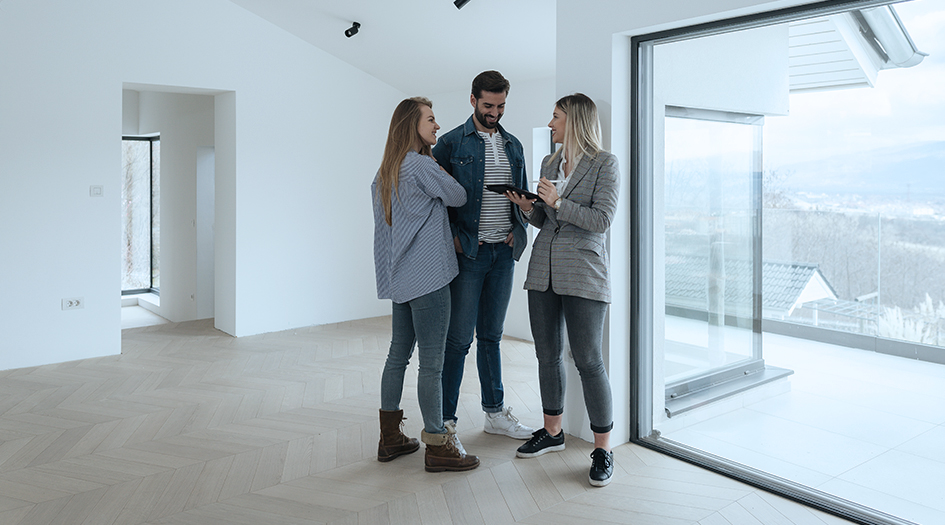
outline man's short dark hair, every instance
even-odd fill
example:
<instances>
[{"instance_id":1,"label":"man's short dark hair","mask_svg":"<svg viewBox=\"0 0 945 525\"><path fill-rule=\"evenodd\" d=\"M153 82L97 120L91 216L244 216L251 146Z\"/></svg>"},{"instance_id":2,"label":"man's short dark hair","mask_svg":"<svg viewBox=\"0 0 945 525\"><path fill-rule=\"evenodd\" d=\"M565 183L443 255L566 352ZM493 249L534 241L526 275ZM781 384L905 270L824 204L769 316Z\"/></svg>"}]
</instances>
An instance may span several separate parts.
<instances>
[{"instance_id":1,"label":"man's short dark hair","mask_svg":"<svg viewBox=\"0 0 945 525\"><path fill-rule=\"evenodd\" d=\"M481 73L475 77L472 83L472 88L471 93L477 100L482 98L482 91L494 93L503 93L508 94L510 86L510 82L501 75L498 71L490 70Z\"/></svg>"}]
</instances>

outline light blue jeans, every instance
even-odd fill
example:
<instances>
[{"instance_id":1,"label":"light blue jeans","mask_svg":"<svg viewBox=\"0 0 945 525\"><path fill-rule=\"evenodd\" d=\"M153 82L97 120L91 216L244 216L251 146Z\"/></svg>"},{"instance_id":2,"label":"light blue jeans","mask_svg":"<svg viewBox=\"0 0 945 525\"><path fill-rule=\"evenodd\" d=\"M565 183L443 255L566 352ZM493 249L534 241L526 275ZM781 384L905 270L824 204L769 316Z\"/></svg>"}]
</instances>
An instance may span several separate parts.
<instances>
[{"instance_id":1,"label":"light blue jeans","mask_svg":"<svg viewBox=\"0 0 945 525\"><path fill-rule=\"evenodd\" d=\"M441 378L443 366L446 337L450 319L450 287L447 285L433 292L404 303L392 303L392 338L388 355L381 379L381 409L387 411L399 410L402 397L405 372L416 342L419 356L418 398L426 432L433 434L445 434L446 430L443 424Z\"/></svg>"}]
</instances>

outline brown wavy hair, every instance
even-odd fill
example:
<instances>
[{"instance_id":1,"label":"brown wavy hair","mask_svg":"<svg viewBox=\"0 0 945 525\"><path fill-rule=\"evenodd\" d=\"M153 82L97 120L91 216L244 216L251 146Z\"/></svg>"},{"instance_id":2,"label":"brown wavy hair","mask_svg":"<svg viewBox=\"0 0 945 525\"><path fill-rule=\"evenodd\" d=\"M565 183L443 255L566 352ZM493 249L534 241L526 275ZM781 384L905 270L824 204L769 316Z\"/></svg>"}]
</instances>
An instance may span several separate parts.
<instances>
[{"instance_id":1,"label":"brown wavy hair","mask_svg":"<svg viewBox=\"0 0 945 525\"><path fill-rule=\"evenodd\" d=\"M387 225L392 225L392 193L396 194L398 190L400 169L404 159L409 151L418 151L423 155L432 156L432 148L421 139L418 128L421 117L421 106L426 106L432 109L432 103L429 99L422 97L411 97L400 102L393 112L381 165L379 171L377 196L381 201L385 211L385 217Z\"/></svg>"}]
</instances>

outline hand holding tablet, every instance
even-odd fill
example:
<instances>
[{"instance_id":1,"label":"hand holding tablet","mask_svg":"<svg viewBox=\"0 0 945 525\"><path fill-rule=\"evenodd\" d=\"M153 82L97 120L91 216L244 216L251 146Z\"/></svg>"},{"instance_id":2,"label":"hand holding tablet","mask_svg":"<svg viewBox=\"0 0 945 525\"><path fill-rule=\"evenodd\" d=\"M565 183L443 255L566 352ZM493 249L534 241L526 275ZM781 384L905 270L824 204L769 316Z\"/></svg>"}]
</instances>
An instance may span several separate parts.
<instances>
[{"instance_id":1,"label":"hand holding tablet","mask_svg":"<svg viewBox=\"0 0 945 525\"><path fill-rule=\"evenodd\" d=\"M522 196L528 199L538 200L539 196L536 194L514 186L505 184L493 184L484 186L489 190L503 195L507 192L512 192Z\"/></svg>"}]
</instances>

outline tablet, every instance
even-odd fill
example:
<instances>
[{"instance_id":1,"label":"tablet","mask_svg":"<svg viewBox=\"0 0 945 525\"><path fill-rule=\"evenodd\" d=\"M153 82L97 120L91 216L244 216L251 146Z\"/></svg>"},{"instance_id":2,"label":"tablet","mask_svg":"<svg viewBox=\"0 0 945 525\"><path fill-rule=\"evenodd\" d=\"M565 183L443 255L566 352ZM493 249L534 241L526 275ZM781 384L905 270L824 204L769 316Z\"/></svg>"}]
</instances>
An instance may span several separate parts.
<instances>
[{"instance_id":1,"label":"tablet","mask_svg":"<svg viewBox=\"0 0 945 525\"><path fill-rule=\"evenodd\" d=\"M528 199L540 199L537 194L524 190L511 185L503 184L492 184L484 186L489 190L504 195L508 191L516 193Z\"/></svg>"}]
</instances>

